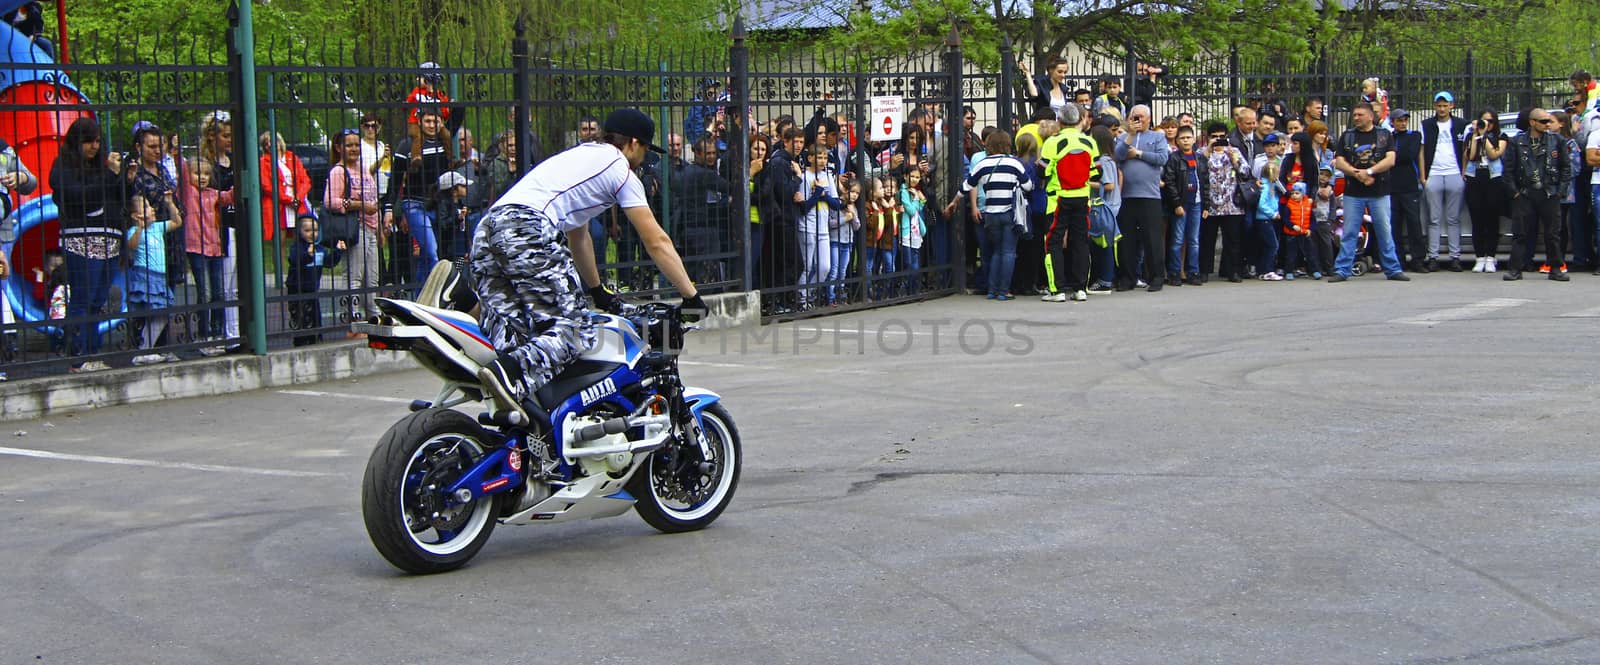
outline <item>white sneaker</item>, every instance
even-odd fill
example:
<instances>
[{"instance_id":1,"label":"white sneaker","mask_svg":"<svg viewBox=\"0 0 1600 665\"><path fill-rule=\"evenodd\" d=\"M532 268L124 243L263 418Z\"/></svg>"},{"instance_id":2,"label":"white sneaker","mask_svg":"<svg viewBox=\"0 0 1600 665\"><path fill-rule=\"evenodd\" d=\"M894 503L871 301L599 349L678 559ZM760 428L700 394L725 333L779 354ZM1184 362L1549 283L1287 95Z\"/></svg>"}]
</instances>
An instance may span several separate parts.
<instances>
[{"instance_id":1,"label":"white sneaker","mask_svg":"<svg viewBox=\"0 0 1600 665\"><path fill-rule=\"evenodd\" d=\"M1486 259L1483 257L1477 257L1472 271L1476 273L1484 273L1486 266Z\"/></svg>"},{"instance_id":2,"label":"white sneaker","mask_svg":"<svg viewBox=\"0 0 1600 665\"><path fill-rule=\"evenodd\" d=\"M161 363L166 361L162 354L154 353L135 356L132 360L133 365L138 366Z\"/></svg>"},{"instance_id":3,"label":"white sneaker","mask_svg":"<svg viewBox=\"0 0 1600 665\"><path fill-rule=\"evenodd\" d=\"M1493 273L1497 272L1497 261L1495 257L1487 257L1484 272L1489 273Z\"/></svg>"},{"instance_id":4,"label":"white sneaker","mask_svg":"<svg viewBox=\"0 0 1600 665\"><path fill-rule=\"evenodd\" d=\"M222 346L218 345L218 346L201 347L198 352L207 357L215 357L220 356L226 353L226 349Z\"/></svg>"},{"instance_id":5,"label":"white sneaker","mask_svg":"<svg viewBox=\"0 0 1600 665\"><path fill-rule=\"evenodd\" d=\"M1135 288L1147 288L1149 285L1145 280L1141 279L1137 279L1135 284Z\"/></svg>"},{"instance_id":6,"label":"white sneaker","mask_svg":"<svg viewBox=\"0 0 1600 665\"><path fill-rule=\"evenodd\" d=\"M168 363L181 361L180 357L174 353L167 353L162 355L162 361Z\"/></svg>"},{"instance_id":7,"label":"white sneaker","mask_svg":"<svg viewBox=\"0 0 1600 665\"><path fill-rule=\"evenodd\" d=\"M1087 300L1087 294L1085 290L1081 289L1076 291L1071 295L1070 300L1078 302L1083 302Z\"/></svg>"},{"instance_id":8,"label":"white sneaker","mask_svg":"<svg viewBox=\"0 0 1600 665\"><path fill-rule=\"evenodd\" d=\"M1063 292L1059 293L1053 293L1042 297L1040 301L1047 302L1066 302L1068 298L1067 294Z\"/></svg>"}]
</instances>

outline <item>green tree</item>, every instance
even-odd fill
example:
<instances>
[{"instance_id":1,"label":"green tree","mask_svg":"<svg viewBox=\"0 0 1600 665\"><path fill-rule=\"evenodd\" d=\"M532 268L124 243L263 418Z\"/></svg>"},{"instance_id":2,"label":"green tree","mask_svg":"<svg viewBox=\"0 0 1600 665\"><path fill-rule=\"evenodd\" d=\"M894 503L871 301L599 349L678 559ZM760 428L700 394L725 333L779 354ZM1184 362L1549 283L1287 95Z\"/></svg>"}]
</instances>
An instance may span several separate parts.
<instances>
[{"instance_id":1,"label":"green tree","mask_svg":"<svg viewBox=\"0 0 1600 665\"><path fill-rule=\"evenodd\" d=\"M1310 0L1171 0L1165 3L1130 0L883 0L871 3L853 3L848 10L832 10L831 14L848 28L825 35L824 42L882 56L939 46L954 25L960 30L966 56L983 67L996 67L1002 34L1016 44L1029 44L1038 70L1045 59L1074 43L1107 53L1122 53L1128 46L1148 58L1177 62L1220 45L1236 45L1249 52L1314 51L1332 30L1328 17L1318 12ZM791 4L779 3L777 11L827 17L830 10L804 9L811 5L797 0Z\"/></svg>"}]
</instances>

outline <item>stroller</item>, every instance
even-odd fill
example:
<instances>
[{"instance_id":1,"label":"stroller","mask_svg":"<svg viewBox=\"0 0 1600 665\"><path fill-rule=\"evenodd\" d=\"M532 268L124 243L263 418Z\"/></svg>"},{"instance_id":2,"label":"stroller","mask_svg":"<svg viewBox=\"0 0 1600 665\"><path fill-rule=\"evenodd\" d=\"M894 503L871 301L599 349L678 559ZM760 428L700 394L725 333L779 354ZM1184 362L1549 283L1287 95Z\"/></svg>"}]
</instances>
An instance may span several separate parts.
<instances>
[{"instance_id":1,"label":"stroller","mask_svg":"<svg viewBox=\"0 0 1600 665\"><path fill-rule=\"evenodd\" d=\"M1357 243L1357 257L1352 266L1352 275L1361 276L1373 270L1377 263L1371 241L1372 233L1372 220L1370 215L1363 214L1361 223L1358 230L1359 236ZM1333 211L1333 229L1336 243L1341 243L1344 236L1345 223L1343 209L1341 207ZM1339 251L1336 245L1335 254Z\"/></svg>"}]
</instances>

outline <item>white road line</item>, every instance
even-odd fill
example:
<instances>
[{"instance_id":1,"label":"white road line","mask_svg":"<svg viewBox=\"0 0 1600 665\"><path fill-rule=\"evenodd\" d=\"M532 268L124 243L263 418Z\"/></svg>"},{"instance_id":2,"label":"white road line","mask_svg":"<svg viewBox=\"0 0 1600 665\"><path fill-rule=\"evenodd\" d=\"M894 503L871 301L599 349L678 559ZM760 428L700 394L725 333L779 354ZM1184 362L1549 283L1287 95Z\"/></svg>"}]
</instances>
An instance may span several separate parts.
<instances>
[{"instance_id":1,"label":"white road line","mask_svg":"<svg viewBox=\"0 0 1600 665\"><path fill-rule=\"evenodd\" d=\"M89 455L66 454L40 450L0 447L0 455L9 455L61 461L72 461L185 470L287 477L329 477L339 475L332 473L243 467L156 461Z\"/></svg>"},{"instance_id":2,"label":"white road line","mask_svg":"<svg viewBox=\"0 0 1600 665\"><path fill-rule=\"evenodd\" d=\"M314 397L330 397L374 401L388 403L405 404L409 405L413 400L401 398L343 393L313 391L305 390L278 390L277 393L288 395Z\"/></svg>"},{"instance_id":3,"label":"white road line","mask_svg":"<svg viewBox=\"0 0 1600 665\"><path fill-rule=\"evenodd\" d=\"M1504 309L1520 306L1534 301L1528 299L1506 298L1494 298L1459 307L1444 309L1403 318L1393 319L1390 323L1418 325L1432 325L1443 322L1455 321L1479 317Z\"/></svg>"},{"instance_id":4,"label":"white road line","mask_svg":"<svg viewBox=\"0 0 1600 665\"><path fill-rule=\"evenodd\" d=\"M1561 314L1555 318L1600 318L1600 307Z\"/></svg>"},{"instance_id":5,"label":"white road line","mask_svg":"<svg viewBox=\"0 0 1600 665\"><path fill-rule=\"evenodd\" d=\"M678 365L724 368L749 369L772 369L768 366L732 363L697 361L688 361L680 360Z\"/></svg>"},{"instance_id":6,"label":"white road line","mask_svg":"<svg viewBox=\"0 0 1600 665\"><path fill-rule=\"evenodd\" d=\"M837 329L821 329L795 328L793 331L819 335L824 334L842 336L861 336L892 335L903 336L907 335L916 336L929 336L939 334L932 331L915 331L886 328L879 329L869 328L863 329L859 328L841 327ZM953 331L947 334L955 335Z\"/></svg>"}]
</instances>

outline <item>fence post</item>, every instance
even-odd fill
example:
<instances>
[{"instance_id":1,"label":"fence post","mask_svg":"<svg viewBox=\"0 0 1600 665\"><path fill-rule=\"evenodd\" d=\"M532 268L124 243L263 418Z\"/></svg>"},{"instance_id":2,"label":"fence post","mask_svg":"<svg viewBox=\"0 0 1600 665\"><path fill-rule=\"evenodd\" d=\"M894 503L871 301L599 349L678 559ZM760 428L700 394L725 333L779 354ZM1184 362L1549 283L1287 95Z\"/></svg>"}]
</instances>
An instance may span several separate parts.
<instances>
[{"instance_id":1,"label":"fence post","mask_svg":"<svg viewBox=\"0 0 1600 665\"><path fill-rule=\"evenodd\" d=\"M1318 63L1319 93L1322 97L1324 104L1324 117L1327 121L1331 121L1334 116L1335 107L1332 92L1331 62L1325 45L1319 52ZM1329 125L1332 134L1332 122L1325 122Z\"/></svg>"},{"instance_id":2,"label":"fence post","mask_svg":"<svg viewBox=\"0 0 1600 665\"><path fill-rule=\"evenodd\" d=\"M1476 114L1483 107L1476 103L1476 91L1477 87L1474 51L1469 48L1466 53L1466 58L1464 68L1466 76L1466 82L1462 108L1466 109L1465 114Z\"/></svg>"},{"instance_id":3,"label":"fence post","mask_svg":"<svg viewBox=\"0 0 1600 665\"><path fill-rule=\"evenodd\" d=\"M1230 47L1228 63L1229 69L1228 89L1229 101L1229 112L1240 105L1240 60L1238 48L1234 45Z\"/></svg>"},{"instance_id":4,"label":"fence post","mask_svg":"<svg viewBox=\"0 0 1600 665\"><path fill-rule=\"evenodd\" d=\"M236 187L236 205L244 215L235 217L236 229L242 229L244 239L243 260L237 261L241 325L252 353L264 356L267 352L266 325L262 252L261 201L258 187L253 185L260 181L257 140L256 99L256 77L254 57L251 2L240 4L235 0L231 0L227 13L230 26L230 65L236 65L237 76L233 77L235 108L234 123L237 128L233 161L237 168Z\"/></svg>"},{"instance_id":5,"label":"fence post","mask_svg":"<svg viewBox=\"0 0 1600 665\"><path fill-rule=\"evenodd\" d=\"M1397 55L1396 66L1396 75L1395 90L1390 96L1390 105L1391 109L1400 109L1404 108L1404 101L1407 88L1407 76L1406 61L1403 52Z\"/></svg>"},{"instance_id":6,"label":"fence post","mask_svg":"<svg viewBox=\"0 0 1600 665\"><path fill-rule=\"evenodd\" d=\"M516 152L516 173L519 175L527 173L531 165L532 146L531 127L531 99L529 83L529 46L525 36L526 28L524 12L519 14L514 26L514 38L512 44L512 60L515 71L513 82L513 95L515 99L515 108L514 129L519 148Z\"/></svg>"},{"instance_id":7,"label":"fence post","mask_svg":"<svg viewBox=\"0 0 1600 665\"><path fill-rule=\"evenodd\" d=\"M947 42L947 66L949 99L946 114L946 164L944 168L947 185L944 192L951 193L957 192L965 175L964 158L964 134L961 121L963 114L963 87L962 82L964 65L958 26L952 26ZM952 286L959 291L966 287L966 276L965 225L953 220L946 220L949 246L949 267ZM934 200L933 204L943 204Z\"/></svg>"},{"instance_id":8,"label":"fence post","mask_svg":"<svg viewBox=\"0 0 1600 665\"><path fill-rule=\"evenodd\" d=\"M997 95L997 104L999 112L998 125L1003 131L1011 132L1011 122L1015 112L1013 100L1014 82L1013 76L1014 68L1014 58L1011 41L1008 35L1003 35L999 53L999 75Z\"/></svg>"},{"instance_id":9,"label":"fence post","mask_svg":"<svg viewBox=\"0 0 1600 665\"><path fill-rule=\"evenodd\" d=\"M741 291L748 292L754 290L753 253L760 250L752 247L749 195L750 167L748 153L750 131L748 114L749 102L748 84L749 68L749 51L746 44L747 30L742 17L736 15L732 27L732 46L729 53L731 80L729 85L732 105L738 112L729 115L730 124L737 127L729 150L736 179L732 192L733 211L729 217L732 222L739 225L737 230L741 249Z\"/></svg>"},{"instance_id":10,"label":"fence post","mask_svg":"<svg viewBox=\"0 0 1600 665\"><path fill-rule=\"evenodd\" d=\"M1134 45L1130 39L1125 45L1123 94L1127 100L1128 111L1134 103L1134 89L1136 82L1136 58ZM1155 122L1160 122L1158 117ZM1152 115L1155 112L1152 107Z\"/></svg>"},{"instance_id":11,"label":"fence post","mask_svg":"<svg viewBox=\"0 0 1600 665\"><path fill-rule=\"evenodd\" d=\"M1533 53L1531 47L1525 51L1525 83L1522 108L1528 108L1536 105L1535 96L1535 88L1533 58Z\"/></svg>"}]
</instances>

